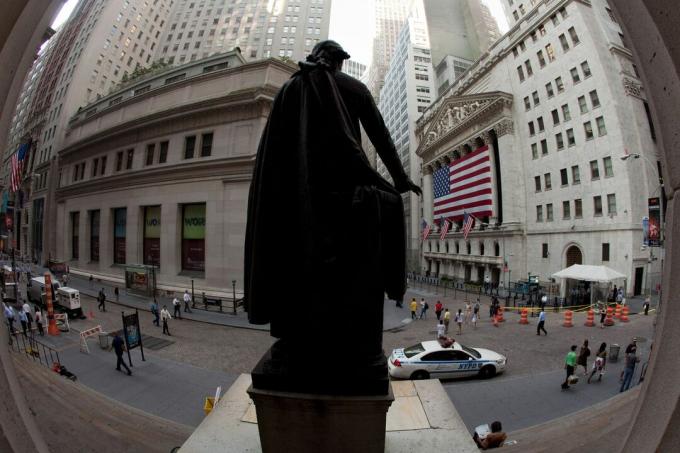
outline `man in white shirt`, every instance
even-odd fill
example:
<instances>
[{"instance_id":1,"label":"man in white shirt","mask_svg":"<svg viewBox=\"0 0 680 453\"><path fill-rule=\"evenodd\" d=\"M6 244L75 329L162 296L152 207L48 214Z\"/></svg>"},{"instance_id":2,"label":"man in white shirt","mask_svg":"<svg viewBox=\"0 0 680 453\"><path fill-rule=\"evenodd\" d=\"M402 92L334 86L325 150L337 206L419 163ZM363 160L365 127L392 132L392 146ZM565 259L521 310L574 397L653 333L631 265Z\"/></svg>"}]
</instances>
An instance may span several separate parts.
<instances>
[{"instance_id":1,"label":"man in white shirt","mask_svg":"<svg viewBox=\"0 0 680 453\"><path fill-rule=\"evenodd\" d=\"M544 309L545 308L541 308L541 312L539 314L539 320L537 328L537 335L541 336L540 335L541 329L547 336L547 332L544 327L545 323L546 315Z\"/></svg>"},{"instance_id":2,"label":"man in white shirt","mask_svg":"<svg viewBox=\"0 0 680 453\"><path fill-rule=\"evenodd\" d=\"M172 304L173 303L174 310L173 314L175 318L180 319L181 319L181 304L178 298L174 297Z\"/></svg>"},{"instance_id":3,"label":"man in white shirt","mask_svg":"<svg viewBox=\"0 0 680 453\"><path fill-rule=\"evenodd\" d=\"M437 327L437 339L438 339L445 336L445 331L446 327L443 322L443 320L440 320L436 327Z\"/></svg>"},{"instance_id":4,"label":"man in white shirt","mask_svg":"<svg viewBox=\"0 0 680 453\"><path fill-rule=\"evenodd\" d=\"M192 299L187 290L186 289L183 297L184 303L184 311L187 312L191 313L191 308L190 310L189 303L190 305Z\"/></svg>"},{"instance_id":5,"label":"man in white shirt","mask_svg":"<svg viewBox=\"0 0 680 453\"><path fill-rule=\"evenodd\" d=\"M167 334L168 336L172 336L171 335L168 328L168 320L173 318L172 317L167 309L168 308L164 305L160 313L163 325L163 334ZM176 297L175 300L177 303L176 307L179 307L179 301Z\"/></svg>"}]
</instances>

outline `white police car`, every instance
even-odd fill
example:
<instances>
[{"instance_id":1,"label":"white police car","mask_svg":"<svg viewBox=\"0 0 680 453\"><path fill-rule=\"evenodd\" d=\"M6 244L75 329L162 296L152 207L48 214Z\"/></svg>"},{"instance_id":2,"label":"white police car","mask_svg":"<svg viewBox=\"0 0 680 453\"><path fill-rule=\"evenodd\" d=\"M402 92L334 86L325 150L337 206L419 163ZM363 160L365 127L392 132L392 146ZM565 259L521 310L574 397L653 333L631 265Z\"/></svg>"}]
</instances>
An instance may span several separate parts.
<instances>
[{"instance_id":1,"label":"white police car","mask_svg":"<svg viewBox=\"0 0 680 453\"><path fill-rule=\"evenodd\" d=\"M504 371L507 363L506 357L490 350L478 348L469 348L455 341L451 347L444 347L437 341L425 341L406 348L393 350L388 362L390 376L403 379L455 378L478 375L483 378L488 378Z\"/></svg>"}]
</instances>

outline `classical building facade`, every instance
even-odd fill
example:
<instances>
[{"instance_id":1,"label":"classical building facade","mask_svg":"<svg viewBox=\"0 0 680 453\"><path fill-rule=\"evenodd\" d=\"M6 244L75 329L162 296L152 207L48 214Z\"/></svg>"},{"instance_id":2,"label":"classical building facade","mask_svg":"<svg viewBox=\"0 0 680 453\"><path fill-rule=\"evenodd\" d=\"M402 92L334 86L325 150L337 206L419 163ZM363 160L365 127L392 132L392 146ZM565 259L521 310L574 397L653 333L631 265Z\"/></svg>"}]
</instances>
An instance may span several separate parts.
<instances>
[{"instance_id":1,"label":"classical building facade","mask_svg":"<svg viewBox=\"0 0 680 453\"><path fill-rule=\"evenodd\" d=\"M423 242L422 269L436 275L478 281L488 276L495 283L527 279L529 274L548 282L552 274L572 264L604 264L626 275L627 294L638 294L654 280L647 278L659 262L649 263L649 250L642 249L642 218L647 215L647 197L662 196L659 180L654 132L647 110L645 94L619 28L607 11L606 1L538 0L515 21L508 33L441 95L418 122L419 147L417 153L423 160L424 214L427 221L441 224L446 219L454 220L454 228L442 240L435 231ZM450 169L459 168L463 175L479 170L459 166L478 153L488 153L488 169L483 186L457 187L459 176ZM433 181L441 169L451 175L452 196L467 199L457 212L441 212L442 199L433 193ZM480 219L465 241L461 230L462 212L474 213L489 196L491 209Z\"/></svg>"},{"instance_id":2,"label":"classical building facade","mask_svg":"<svg viewBox=\"0 0 680 453\"><path fill-rule=\"evenodd\" d=\"M230 288L233 279L241 288L243 275L243 252L248 192L258 141L275 94L295 69L272 59L247 64L239 52L231 52L203 60L189 63L146 78L90 104L70 119L64 147L59 152L59 183L56 192L56 256L70 263L72 270L98 275L105 279L121 281L126 266L142 264L159 266L158 279L160 287L188 287L193 279L197 288L214 292Z\"/></svg>"}]
</instances>

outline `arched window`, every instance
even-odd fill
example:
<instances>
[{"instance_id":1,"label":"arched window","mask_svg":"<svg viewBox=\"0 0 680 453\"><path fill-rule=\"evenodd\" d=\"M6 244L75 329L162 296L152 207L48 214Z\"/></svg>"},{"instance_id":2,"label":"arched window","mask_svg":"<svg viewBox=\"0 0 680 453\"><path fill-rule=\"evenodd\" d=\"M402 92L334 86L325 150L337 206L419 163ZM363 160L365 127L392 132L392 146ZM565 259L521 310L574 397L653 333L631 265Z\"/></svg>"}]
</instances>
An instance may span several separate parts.
<instances>
[{"instance_id":1,"label":"arched window","mask_svg":"<svg viewBox=\"0 0 680 453\"><path fill-rule=\"evenodd\" d=\"M484 242L479 241L479 255L484 255L485 253Z\"/></svg>"},{"instance_id":2,"label":"arched window","mask_svg":"<svg viewBox=\"0 0 680 453\"><path fill-rule=\"evenodd\" d=\"M498 242L495 242L494 245L494 255L496 256L500 256L500 246Z\"/></svg>"}]
</instances>

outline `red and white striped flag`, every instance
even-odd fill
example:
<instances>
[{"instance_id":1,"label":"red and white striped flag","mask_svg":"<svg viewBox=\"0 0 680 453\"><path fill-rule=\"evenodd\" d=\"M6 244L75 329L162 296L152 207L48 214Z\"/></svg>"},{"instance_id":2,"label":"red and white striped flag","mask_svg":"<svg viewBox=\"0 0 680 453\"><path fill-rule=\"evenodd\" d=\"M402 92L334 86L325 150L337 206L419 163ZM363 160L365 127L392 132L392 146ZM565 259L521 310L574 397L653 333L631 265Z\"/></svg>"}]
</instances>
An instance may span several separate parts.
<instances>
[{"instance_id":1,"label":"red and white striped flag","mask_svg":"<svg viewBox=\"0 0 680 453\"><path fill-rule=\"evenodd\" d=\"M465 213L464 216L463 227L464 239L466 240L470 231L474 225L475 221L475 217L471 214Z\"/></svg>"},{"instance_id":2,"label":"red and white striped flag","mask_svg":"<svg viewBox=\"0 0 680 453\"><path fill-rule=\"evenodd\" d=\"M440 240L444 240L445 237L449 230L451 224L449 220L447 219L444 220L441 230L440 239Z\"/></svg>"},{"instance_id":3,"label":"red and white striped flag","mask_svg":"<svg viewBox=\"0 0 680 453\"><path fill-rule=\"evenodd\" d=\"M11 160L10 188L11 192L16 192L20 189L22 173L23 168L23 164L27 155L30 144L26 143L19 146L19 150L12 155Z\"/></svg>"},{"instance_id":4,"label":"red and white striped flag","mask_svg":"<svg viewBox=\"0 0 680 453\"><path fill-rule=\"evenodd\" d=\"M425 221L423 221L424 229L423 228L422 239L423 241L428 237L431 231L432 227L432 225L428 225Z\"/></svg>"}]
</instances>

